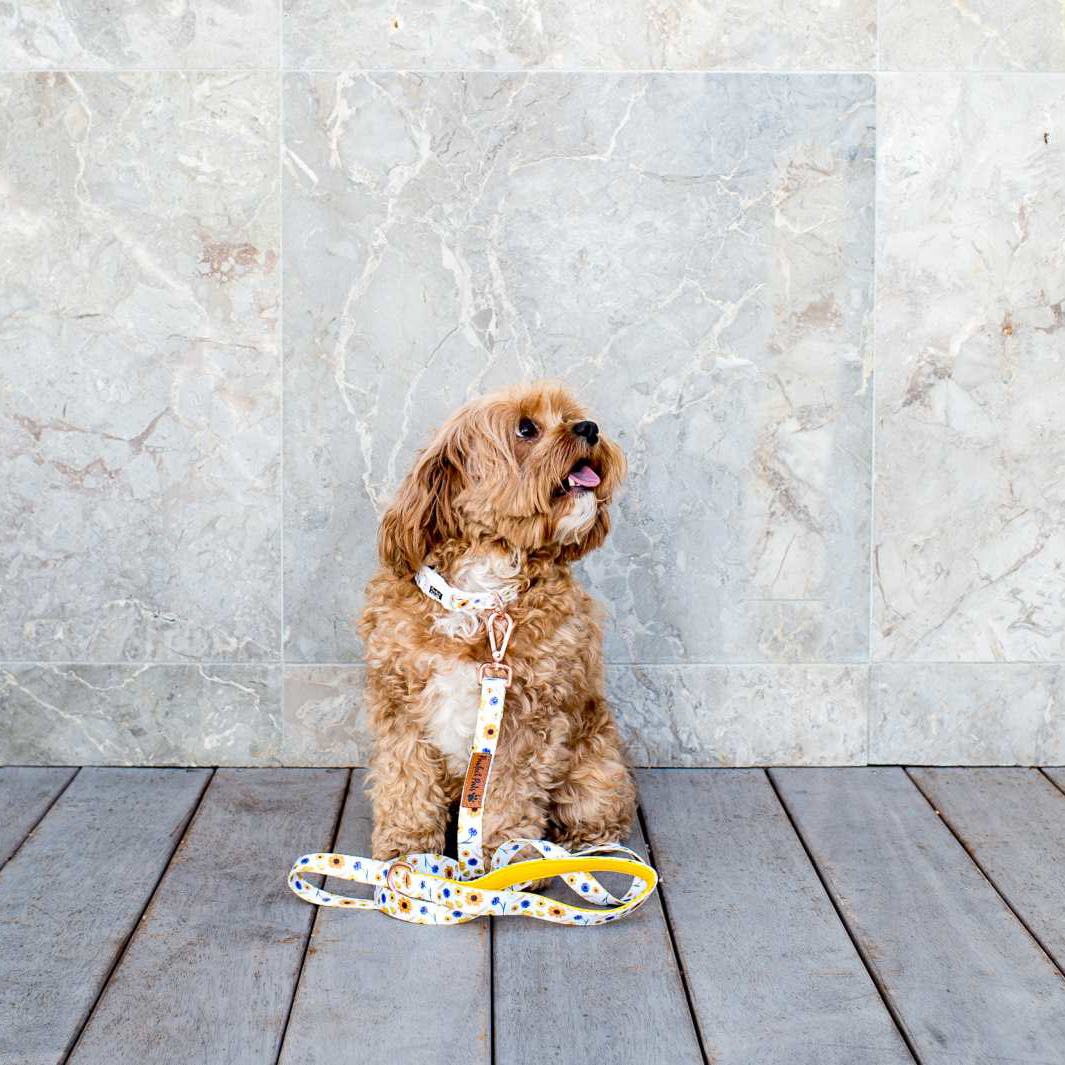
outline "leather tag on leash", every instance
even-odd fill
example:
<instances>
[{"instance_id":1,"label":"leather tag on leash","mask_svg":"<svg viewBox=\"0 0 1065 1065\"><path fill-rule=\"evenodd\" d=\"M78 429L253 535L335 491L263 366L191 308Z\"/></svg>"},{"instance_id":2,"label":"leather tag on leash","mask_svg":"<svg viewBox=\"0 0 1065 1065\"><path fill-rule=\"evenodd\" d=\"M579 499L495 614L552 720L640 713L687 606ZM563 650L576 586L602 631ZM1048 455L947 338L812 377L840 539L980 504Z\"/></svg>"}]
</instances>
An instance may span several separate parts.
<instances>
[{"instance_id":1,"label":"leather tag on leash","mask_svg":"<svg viewBox=\"0 0 1065 1065\"><path fill-rule=\"evenodd\" d=\"M476 811L481 808L488 778L492 757L491 753L481 752L476 752L471 755L463 785L461 805L472 811Z\"/></svg>"}]
</instances>

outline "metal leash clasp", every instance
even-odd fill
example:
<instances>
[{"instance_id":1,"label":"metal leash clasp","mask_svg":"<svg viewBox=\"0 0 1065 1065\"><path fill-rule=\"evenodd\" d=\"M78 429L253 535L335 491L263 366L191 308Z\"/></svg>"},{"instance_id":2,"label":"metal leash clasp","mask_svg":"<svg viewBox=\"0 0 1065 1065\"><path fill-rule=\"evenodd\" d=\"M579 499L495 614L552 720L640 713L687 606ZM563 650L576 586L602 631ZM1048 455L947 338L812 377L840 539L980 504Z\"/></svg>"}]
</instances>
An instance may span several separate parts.
<instances>
[{"instance_id":1,"label":"metal leash clasp","mask_svg":"<svg viewBox=\"0 0 1065 1065\"><path fill-rule=\"evenodd\" d=\"M512 679L512 668L502 662L514 628L514 621L508 613L498 608L484 618L484 622L493 661L481 664L479 671L479 679L482 683L486 677L496 677L503 680L508 687Z\"/></svg>"}]
</instances>

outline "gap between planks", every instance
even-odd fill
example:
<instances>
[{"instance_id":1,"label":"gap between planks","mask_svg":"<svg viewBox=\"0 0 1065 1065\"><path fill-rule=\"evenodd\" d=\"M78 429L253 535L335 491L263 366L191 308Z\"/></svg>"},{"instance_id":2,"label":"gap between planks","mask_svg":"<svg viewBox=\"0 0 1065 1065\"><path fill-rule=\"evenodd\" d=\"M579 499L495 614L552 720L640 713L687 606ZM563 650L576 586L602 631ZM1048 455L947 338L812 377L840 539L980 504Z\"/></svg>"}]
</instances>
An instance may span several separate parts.
<instances>
[{"instance_id":1,"label":"gap between planks","mask_svg":"<svg viewBox=\"0 0 1065 1065\"><path fill-rule=\"evenodd\" d=\"M912 1038L896 1006L876 969L845 916L807 841L798 826L792 812L768 769L763 769L766 778L820 885L861 962L914 1062L919 1065L921 1061Z\"/></svg>"},{"instance_id":2,"label":"gap between planks","mask_svg":"<svg viewBox=\"0 0 1065 1065\"><path fill-rule=\"evenodd\" d=\"M297 994L302 980L310 945L323 908L315 905L315 913L307 932L296 977L292 985L292 989L284 1022L281 1029L274 1065L278 1065L284 1052L285 1042L292 1016ZM344 789L344 800L340 803L329 841L329 852L334 852L343 818L352 797L352 783L353 769L348 766ZM322 885L327 878L321 877Z\"/></svg>"},{"instance_id":3,"label":"gap between planks","mask_svg":"<svg viewBox=\"0 0 1065 1065\"><path fill-rule=\"evenodd\" d=\"M673 920L669 905L668 896L661 879L657 887L671 951L678 972L690 1018L704 1065L712 1065L706 1049L706 1040L695 1007L687 971L678 947ZM648 833L643 804L637 804L637 819L645 841L647 862L657 870L653 847Z\"/></svg>"},{"instance_id":4,"label":"gap between planks","mask_svg":"<svg viewBox=\"0 0 1065 1065\"><path fill-rule=\"evenodd\" d=\"M1065 969L1017 907L1012 902L977 856L953 821L951 817L940 808L915 777L910 766L904 766L904 773L925 800L934 813L942 822L960 847L965 851L972 863L1026 932L1043 953L1053 967L1065 978ZM1051 783L1056 785L1052 777L1043 774Z\"/></svg>"},{"instance_id":5,"label":"gap between planks","mask_svg":"<svg viewBox=\"0 0 1065 1065\"><path fill-rule=\"evenodd\" d=\"M180 833L176 833L173 847L155 882L139 910L136 919L131 925L129 932L120 945L110 966L90 1007L86 1013L67 1052L62 1059L63 1065L69 1060L76 1050L84 1033L115 973L125 956L131 942L138 929L168 870L174 857L200 812L204 799L217 772L217 768L211 768L206 778L193 807Z\"/></svg>"}]
</instances>

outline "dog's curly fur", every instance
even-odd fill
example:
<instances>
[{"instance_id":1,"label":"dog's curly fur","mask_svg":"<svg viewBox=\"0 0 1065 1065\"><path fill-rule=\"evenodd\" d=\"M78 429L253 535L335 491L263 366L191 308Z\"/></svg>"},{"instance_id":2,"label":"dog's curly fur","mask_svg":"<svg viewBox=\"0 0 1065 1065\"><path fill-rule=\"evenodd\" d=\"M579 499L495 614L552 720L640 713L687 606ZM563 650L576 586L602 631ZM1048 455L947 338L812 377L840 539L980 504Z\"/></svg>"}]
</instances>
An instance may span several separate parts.
<instances>
[{"instance_id":1,"label":"dog's curly fur","mask_svg":"<svg viewBox=\"0 0 1065 1065\"><path fill-rule=\"evenodd\" d=\"M569 848L624 839L634 817L635 789L605 697L599 608L572 576L570 564L602 543L609 531L608 505L626 470L621 448L601 435L593 444L572 430L587 415L561 387L540 383L474 401L457 411L420 455L383 518L379 533L380 568L370 583L359 629L366 643L368 716L375 738L369 781L374 810L373 856L382 860L413 851L443 853L450 808L459 796L476 715L478 665L487 658L485 635L468 618L445 611L416 588L412 575L424 562L432 565L456 587L472 591L514 587L519 597L507 607L516 624L506 658L513 671L483 824L486 856L508 837L551 838ZM595 488L566 491L567 476L584 459L601 478ZM522 419L531 419L537 430L532 440L518 435Z\"/></svg>"}]
</instances>

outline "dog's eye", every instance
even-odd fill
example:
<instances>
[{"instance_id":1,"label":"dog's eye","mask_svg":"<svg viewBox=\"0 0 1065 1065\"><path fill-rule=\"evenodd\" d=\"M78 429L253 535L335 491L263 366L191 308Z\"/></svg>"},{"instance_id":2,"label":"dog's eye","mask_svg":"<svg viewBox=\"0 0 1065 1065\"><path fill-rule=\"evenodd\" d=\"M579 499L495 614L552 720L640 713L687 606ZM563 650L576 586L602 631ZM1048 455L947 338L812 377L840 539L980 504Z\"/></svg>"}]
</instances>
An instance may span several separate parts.
<instances>
[{"instance_id":1,"label":"dog's eye","mask_svg":"<svg viewBox=\"0 0 1065 1065\"><path fill-rule=\"evenodd\" d=\"M519 437L523 439L533 439L538 435L539 431L538 427L535 422L528 418L522 418L519 422L516 432Z\"/></svg>"}]
</instances>

